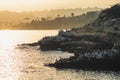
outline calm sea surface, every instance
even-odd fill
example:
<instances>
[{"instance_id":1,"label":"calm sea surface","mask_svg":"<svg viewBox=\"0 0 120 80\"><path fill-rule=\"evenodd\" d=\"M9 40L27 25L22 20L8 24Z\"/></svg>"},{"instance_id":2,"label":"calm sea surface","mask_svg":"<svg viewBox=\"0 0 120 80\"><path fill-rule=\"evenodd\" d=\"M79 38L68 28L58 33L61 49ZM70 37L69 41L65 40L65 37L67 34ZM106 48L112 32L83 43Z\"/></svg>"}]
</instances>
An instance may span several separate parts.
<instances>
[{"instance_id":1,"label":"calm sea surface","mask_svg":"<svg viewBox=\"0 0 120 80\"><path fill-rule=\"evenodd\" d=\"M73 55L66 52L49 51L43 52L38 49L40 47L27 47L29 46L24 47L16 48L17 46L15 45L25 43L30 43L35 42L41 39L42 37L47 36L57 35L58 31L56 30L34 30L26 31L28 30L21 31L17 30L13 31L6 30L2 30L1 32L0 30L0 80L120 80L120 72L116 72L108 71L110 72L104 71L90 71L76 70L72 70L68 69L60 70L53 68L49 67L45 67L44 64L47 63L55 62L55 60L60 58L61 57L68 57Z\"/></svg>"}]
</instances>

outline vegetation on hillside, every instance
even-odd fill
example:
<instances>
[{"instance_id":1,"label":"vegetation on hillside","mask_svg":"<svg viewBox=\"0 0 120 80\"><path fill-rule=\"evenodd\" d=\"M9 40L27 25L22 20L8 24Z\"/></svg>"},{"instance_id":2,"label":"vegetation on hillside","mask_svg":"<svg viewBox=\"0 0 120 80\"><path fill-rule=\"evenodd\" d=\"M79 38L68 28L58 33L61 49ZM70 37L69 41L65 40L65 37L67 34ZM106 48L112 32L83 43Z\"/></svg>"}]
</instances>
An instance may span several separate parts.
<instances>
[{"instance_id":1,"label":"vegetation on hillside","mask_svg":"<svg viewBox=\"0 0 120 80\"><path fill-rule=\"evenodd\" d=\"M16 25L20 24L21 23L29 23L33 20L45 18L54 19L59 15L62 16L66 15L66 17L70 17L71 15L69 14L73 13L77 16L90 11L99 11L102 9L98 8L94 7L96 8L88 8L80 9L82 8L70 9L63 9L49 10L34 11L15 12L9 11L0 11L0 29L30 29L27 27L19 27L14 25ZM12 26L16 26L14 27Z\"/></svg>"},{"instance_id":2,"label":"vegetation on hillside","mask_svg":"<svg viewBox=\"0 0 120 80\"><path fill-rule=\"evenodd\" d=\"M95 20L98 16L100 12L101 11L91 11L93 12L88 12L85 14L79 15L75 15L75 13L71 13L71 14L72 15L67 17L66 15L62 16L60 15L56 15L58 16L53 19L50 17L44 18L46 17L40 18L42 19L37 18L33 20L29 23L23 23L18 25L18 26L23 27L27 27L29 29L64 29L75 28L83 26L86 24L87 24Z\"/></svg>"}]
</instances>

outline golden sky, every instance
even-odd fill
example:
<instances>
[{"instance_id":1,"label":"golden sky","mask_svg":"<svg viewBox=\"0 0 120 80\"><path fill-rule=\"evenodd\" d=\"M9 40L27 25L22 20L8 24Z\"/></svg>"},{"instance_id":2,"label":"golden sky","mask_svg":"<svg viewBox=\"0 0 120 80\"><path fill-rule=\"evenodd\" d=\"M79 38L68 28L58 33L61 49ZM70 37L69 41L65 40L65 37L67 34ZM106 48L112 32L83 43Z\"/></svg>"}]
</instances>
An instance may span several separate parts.
<instances>
[{"instance_id":1,"label":"golden sky","mask_svg":"<svg viewBox=\"0 0 120 80\"><path fill-rule=\"evenodd\" d=\"M120 0L0 0L0 10L8 10L17 11L32 10L50 9L65 8L78 8L82 7L80 8L91 7L97 7L95 6L104 8L106 7L110 7L108 6L118 3L120 3Z\"/></svg>"}]
</instances>

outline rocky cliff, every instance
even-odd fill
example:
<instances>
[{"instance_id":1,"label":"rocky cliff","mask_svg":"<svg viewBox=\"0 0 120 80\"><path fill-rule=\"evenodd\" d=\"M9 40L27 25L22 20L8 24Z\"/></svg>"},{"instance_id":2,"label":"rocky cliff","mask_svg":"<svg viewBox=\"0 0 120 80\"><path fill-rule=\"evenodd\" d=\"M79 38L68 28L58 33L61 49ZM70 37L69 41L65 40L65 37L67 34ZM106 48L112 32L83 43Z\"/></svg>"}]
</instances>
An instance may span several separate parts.
<instances>
[{"instance_id":1,"label":"rocky cliff","mask_svg":"<svg viewBox=\"0 0 120 80\"><path fill-rule=\"evenodd\" d=\"M39 46L40 45L41 50L59 50L71 52L75 54L75 55L69 58L65 59L61 59L52 64L47 64L50 66L52 66L60 68L91 68L96 69L94 68L105 69L115 69L115 70L119 69L120 65L119 58L120 60L120 4L116 4L110 8L103 10L99 16L96 20L80 28L73 28L69 30L64 31L62 30L58 32L60 33L56 36L50 37L46 37L39 41L38 42Z\"/></svg>"}]
</instances>

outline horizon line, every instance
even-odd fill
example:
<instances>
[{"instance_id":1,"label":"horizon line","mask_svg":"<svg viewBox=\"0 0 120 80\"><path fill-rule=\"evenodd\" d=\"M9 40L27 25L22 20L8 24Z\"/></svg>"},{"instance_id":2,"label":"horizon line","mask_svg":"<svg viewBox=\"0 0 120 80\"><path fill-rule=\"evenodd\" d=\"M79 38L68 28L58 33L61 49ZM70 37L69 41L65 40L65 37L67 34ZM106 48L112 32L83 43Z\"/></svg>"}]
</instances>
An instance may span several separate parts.
<instances>
[{"instance_id":1,"label":"horizon line","mask_svg":"<svg viewBox=\"0 0 120 80\"><path fill-rule=\"evenodd\" d=\"M1 11L5 12L4 11L8 12L6 11L11 12L29 12L42 11L46 11L59 10L63 10L76 9L85 9L92 8L90 9L95 8L102 9L106 9L107 7L106 8L100 7L94 6L96 7L88 7L80 8L82 7L70 8L58 8L54 9L56 8L51 9L53 8L49 9L38 9L26 10L10 10L4 9L0 9L0 13Z\"/></svg>"}]
</instances>

